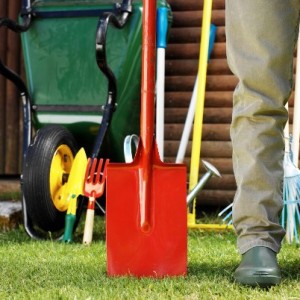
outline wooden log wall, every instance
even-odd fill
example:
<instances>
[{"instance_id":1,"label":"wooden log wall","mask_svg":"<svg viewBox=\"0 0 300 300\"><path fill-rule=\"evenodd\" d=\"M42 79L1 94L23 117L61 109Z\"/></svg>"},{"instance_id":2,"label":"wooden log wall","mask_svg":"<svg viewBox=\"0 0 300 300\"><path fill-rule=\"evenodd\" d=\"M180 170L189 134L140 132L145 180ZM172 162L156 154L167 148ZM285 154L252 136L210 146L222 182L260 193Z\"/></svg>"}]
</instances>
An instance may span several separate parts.
<instances>
[{"instance_id":1,"label":"wooden log wall","mask_svg":"<svg viewBox=\"0 0 300 300\"><path fill-rule=\"evenodd\" d=\"M21 106L19 94L14 85L0 74L0 175L7 174L19 174L21 166L21 138L22 134L20 106ZM20 35L1 27L0 30L0 59L13 70L18 74L22 74L20 46ZM16 21L20 10L20 1L16 1L0 0L0 17L8 17Z\"/></svg>"},{"instance_id":2,"label":"wooden log wall","mask_svg":"<svg viewBox=\"0 0 300 300\"><path fill-rule=\"evenodd\" d=\"M236 187L232 167L231 154L232 150L229 133L229 125L231 121L232 103L232 94L237 81L230 71L227 64L225 46L225 0L213 0L212 23L217 26L216 39L208 65L203 128L201 148L201 158L210 162L222 173L222 178L212 178L198 196L197 206L206 205L213 205L224 206L232 202ZM166 142L165 146L166 160L171 161L175 160L189 105L198 69L199 51L199 44L201 40L201 30L203 1L195 0L169 0L174 15L173 24L170 33L169 42L166 53L166 117L165 134ZM185 163L190 166L191 145L192 145L191 135L186 155ZM206 172L201 165L199 178Z\"/></svg>"}]
</instances>

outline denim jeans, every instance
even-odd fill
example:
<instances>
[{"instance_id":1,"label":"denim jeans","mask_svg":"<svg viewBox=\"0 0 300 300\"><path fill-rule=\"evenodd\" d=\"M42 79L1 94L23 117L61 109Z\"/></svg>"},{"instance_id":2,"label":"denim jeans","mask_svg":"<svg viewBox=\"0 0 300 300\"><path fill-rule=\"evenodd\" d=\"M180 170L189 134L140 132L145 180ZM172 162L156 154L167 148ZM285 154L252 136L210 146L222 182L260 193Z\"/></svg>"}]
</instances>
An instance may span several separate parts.
<instances>
[{"instance_id":1,"label":"denim jeans","mask_svg":"<svg viewBox=\"0 0 300 300\"><path fill-rule=\"evenodd\" d=\"M293 84L293 55L298 35L300 4L300 0L226 0L226 47L228 63L232 71L237 77L239 81L233 95L233 105L232 122L230 131L233 149L233 165L237 188L233 208L233 222L237 235L238 248L241 254L256 246L265 246L278 253L285 233L284 229L279 225L279 219L283 204L282 196L284 143L283 130L288 117L285 105L291 93Z\"/></svg>"}]
</instances>

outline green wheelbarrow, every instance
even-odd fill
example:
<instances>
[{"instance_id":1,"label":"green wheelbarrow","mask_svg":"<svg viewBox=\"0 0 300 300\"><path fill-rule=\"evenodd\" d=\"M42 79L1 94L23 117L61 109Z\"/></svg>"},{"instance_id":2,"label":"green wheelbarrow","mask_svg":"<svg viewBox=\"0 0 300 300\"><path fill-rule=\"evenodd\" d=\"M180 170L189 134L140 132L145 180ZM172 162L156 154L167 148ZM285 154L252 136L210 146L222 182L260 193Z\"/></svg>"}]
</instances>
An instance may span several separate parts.
<instances>
[{"instance_id":1,"label":"green wheelbarrow","mask_svg":"<svg viewBox=\"0 0 300 300\"><path fill-rule=\"evenodd\" d=\"M75 155L82 146L91 158L107 158L115 162L124 162L123 144L125 136L139 133L141 56L142 0L124 0L120 4L113 0L23 0L19 22L4 18L0 18L0 25L21 33L21 37L26 77L26 84L20 76L9 69L0 61L0 73L15 83L20 92L23 105L24 136L23 141L23 168L21 178L23 197L23 212L25 231L33 238L45 238L50 231L53 236L60 237L64 228L67 205L59 201L60 192L66 186ZM78 222L84 201L84 197L79 197L77 215ZM158 0L158 7L168 6L165 0Z\"/></svg>"}]
</instances>

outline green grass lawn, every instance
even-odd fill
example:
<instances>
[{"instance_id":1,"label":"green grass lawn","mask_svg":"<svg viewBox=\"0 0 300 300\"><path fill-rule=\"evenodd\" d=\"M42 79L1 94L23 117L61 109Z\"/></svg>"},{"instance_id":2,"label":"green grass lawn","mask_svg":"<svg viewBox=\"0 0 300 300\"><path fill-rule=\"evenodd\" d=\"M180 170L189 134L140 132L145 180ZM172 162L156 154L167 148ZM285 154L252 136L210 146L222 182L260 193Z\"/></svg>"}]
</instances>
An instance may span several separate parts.
<instances>
[{"instance_id":1,"label":"green grass lawn","mask_svg":"<svg viewBox=\"0 0 300 300\"><path fill-rule=\"evenodd\" d=\"M76 232L73 244L66 244L55 241L36 241L29 238L22 228L6 233L0 233L0 244L1 266L0 279L0 299L300 299L300 250L293 245L284 244L278 259L282 268L283 280L281 285L267 290L256 288L241 287L233 282L232 274L239 262L239 255L235 248L236 238L233 232L203 232L196 230L190 230L188 240L188 275L184 277L158 279L148 278L139 279L131 277L109 278L106 273L105 226L103 217L97 217L94 240L93 244L88 247L81 244L83 223L80 225Z\"/></svg>"}]
</instances>

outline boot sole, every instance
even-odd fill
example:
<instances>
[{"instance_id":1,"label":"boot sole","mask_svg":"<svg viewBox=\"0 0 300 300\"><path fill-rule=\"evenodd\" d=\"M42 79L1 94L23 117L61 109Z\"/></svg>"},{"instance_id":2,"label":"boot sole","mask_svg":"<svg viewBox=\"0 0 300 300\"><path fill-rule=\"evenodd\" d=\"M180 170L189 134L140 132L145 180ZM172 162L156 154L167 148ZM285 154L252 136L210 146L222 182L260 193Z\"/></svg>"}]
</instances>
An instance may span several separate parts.
<instances>
[{"instance_id":1,"label":"boot sole","mask_svg":"<svg viewBox=\"0 0 300 300\"><path fill-rule=\"evenodd\" d=\"M257 286L265 288L272 286L277 285L281 282L281 277L272 275L266 275L264 276L261 275L257 276L250 276L244 277L238 276L240 277L235 277L235 281L240 284L245 285L253 286L253 287Z\"/></svg>"}]
</instances>

